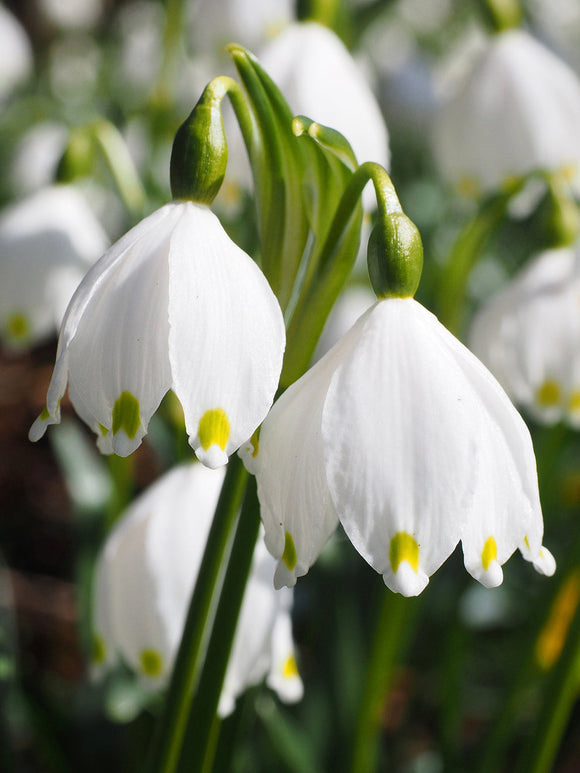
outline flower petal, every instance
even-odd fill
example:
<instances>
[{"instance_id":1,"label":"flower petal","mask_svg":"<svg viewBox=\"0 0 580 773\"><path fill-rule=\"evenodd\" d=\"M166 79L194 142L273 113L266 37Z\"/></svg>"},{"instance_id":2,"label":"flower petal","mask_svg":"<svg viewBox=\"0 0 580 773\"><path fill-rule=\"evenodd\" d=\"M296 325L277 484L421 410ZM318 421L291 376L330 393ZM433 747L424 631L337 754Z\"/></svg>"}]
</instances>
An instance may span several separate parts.
<instances>
[{"instance_id":1,"label":"flower petal","mask_svg":"<svg viewBox=\"0 0 580 773\"><path fill-rule=\"evenodd\" d=\"M182 403L191 444L199 458L211 468L225 463L229 455L251 436L270 408L278 384L285 342L284 324L280 307L263 274L251 258L229 239L216 217L208 208L188 202L181 205L186 208L171 237L169 263L169 354L174 390Z\"/></svg>"},{"instance_id":2,"label":"flower petal","mask_svg":"<svg viewBox=\"0 0 580 773\"><path fill-rule=\"evenodd\" d=\"M322 418L325 466L328 485L339 519L357 550L383 577L390 589L414 596L424 588L430 576L453 550L464 528L465 514L473 498L478 457L476 429L480 415L469 385L453 359L447 356L438 338L436 318L411 299L389 299L378 303L355 324L359 341L337 369L329 387Z\"/></svg>"}]
</instances>

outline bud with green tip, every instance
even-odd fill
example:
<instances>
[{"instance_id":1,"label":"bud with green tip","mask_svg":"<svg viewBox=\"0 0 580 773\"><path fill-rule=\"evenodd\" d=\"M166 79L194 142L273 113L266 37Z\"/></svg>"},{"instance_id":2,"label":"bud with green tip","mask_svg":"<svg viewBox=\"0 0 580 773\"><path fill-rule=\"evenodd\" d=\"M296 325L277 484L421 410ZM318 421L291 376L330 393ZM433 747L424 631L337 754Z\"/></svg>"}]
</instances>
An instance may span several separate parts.
<instances>
[{"instance_id":1,"label":"bud with green tip","mask_svg":"<svg viewBox=\"0 0 580 773\"><path fill-rule=\"evenodd\" d=\"M218 192L224 179L227 163L227 145L221 107L221 102L227 91L219 77L208 85L190 115L177 131L173 145L170 166L170 177L172 194L175 199L188 200L207 205L212 203Z\"/></svg>"},{"instance_id":2,"label":"bud with green tip","mask_svg":"<svg viewBox=\"0 0 580 773\"><path fill-rule=\"evenodd\" d=\"M422 241L418 230L412 221L402 212L395 212L381 218L374 227L369 238L367 250L368 271L373 288L378 298L395 297L402 298L413 297L419 285L423 263L423 252Z\"/></svg>"}]
</instances>

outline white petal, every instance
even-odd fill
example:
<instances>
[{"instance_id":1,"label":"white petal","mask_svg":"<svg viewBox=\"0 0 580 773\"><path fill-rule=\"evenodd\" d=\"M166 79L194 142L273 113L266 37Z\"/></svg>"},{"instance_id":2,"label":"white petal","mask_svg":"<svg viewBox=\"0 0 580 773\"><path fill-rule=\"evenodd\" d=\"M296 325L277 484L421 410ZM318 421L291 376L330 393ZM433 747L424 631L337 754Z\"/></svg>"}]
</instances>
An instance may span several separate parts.
<instances>
[{"instance_id":1,"label":"white petal","mask_svg":"<svg viewBox=\"0 0 580 773\"><path fill-rule=\"evenodd\" d=\"M62 326L55 368L47 396L48 424L57 419L57 406L64 393L68 376L71 400L83 418L97 433L102 434L100 427L112 433L110 444L116 453L126 456L140 444L149 420L171 383L167 351L168 325L168 270L167 259L169 234L181 212L181 205L169 204L147 217L114 245L88 273L72 299ZM137 425L127 433L123 424L120 429L113 426L113 413L116 403L126 392L137 401L139 412Z\"/></svg>"},{"instance_id":2,"label":"white petal","mask_svg":"<svg viewBox=\"0 0 580 773\"><path fill-rule=\"evenodd\" d=\"M352 346L353 336L351 331L314 366L285 392L274 405L262 426L259 439L259 451L254 461L266 545L274 557L280 559L274 580L276 588L283 585L294 586L297 577L305 575L338 523L327 486L323 460L321 430L322 410L329 382L344 352Z\"/></svg>"},{"instance_id":3,"label":"white petal","mask_svg":"<svg viewBox=\"0 0 580 773\"><path fill-rule=\"evenodd\" d=\"M186 426L192 446L201 460L210 467L225 464L228 456L250 437L270 409L278 383L285 342L285 331L280 307L263 274L249 256L230 240L215 216L208 208L185 202L183 214L171 237L169 264L169 354L174 389L184 408Z\"/></svg>"},{"instance_id":4,"label":"white petal","mask_svg":"<svg viewBox=\"0 0 580 773\"><path fill-rule=\"evenodd\" d=\"M304 688L297 667L292 631L292 624L289 612L282 608L277 614L272 633L272 660L267 680L268 686L276 691L280 699L287 703L293 703L298 701L303 697ZM282 589L279 593L285 592L292 593L286 589Z\"/></svg>"},{"instance_id":5,"label":"white petal","mask_svg":"<svg viewBox=\"0 0 580 773\"><path fill-rule=\"evenodd\" d=\"M476 430L479 414L469 386L459 367L446 353L439 340L436 319L412 299L391 299L380 302L357 322L358 342L336 371L329 388L322 419L325 461L328 484L339 519L357 550L382 575L389 588L411 596L421 592L429 577L453 550L460 537L475 488L474 472L478 459Z\"/></svg>"}]
</instances>

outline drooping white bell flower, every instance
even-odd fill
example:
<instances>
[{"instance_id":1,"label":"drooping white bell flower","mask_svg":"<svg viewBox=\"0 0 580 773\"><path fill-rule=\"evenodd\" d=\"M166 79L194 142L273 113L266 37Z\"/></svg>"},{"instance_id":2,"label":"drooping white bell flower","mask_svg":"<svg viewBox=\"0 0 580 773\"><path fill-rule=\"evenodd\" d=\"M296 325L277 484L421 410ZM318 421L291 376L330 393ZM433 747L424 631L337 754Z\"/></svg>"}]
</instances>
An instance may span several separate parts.
<instances>
[{"instance_id":1,"label":"drooping white bell flower","mask_svg":"<svg viewBox=\"0 0 580 773\"><path fill-rule=\"evenodd\" d=\"M97 563L95 586L93 668L98 675L119 660L124 661L141 676L144 683L154 688L167 682L181 637L189 600L196 579L224 476L223 470L211 471L196 462L173 469L142 494L126 511L108 538ZM297 671L290 621L291 593L275 591L271 585L275 563L260 539L255 550L252 566L241 609L218 711L222 717L232 711L238 694L266 677L269 685L287 702L298 700L302 694L302 683Z\"/></svg>"},{"instance_id":2,"label":"drooping white bell flower","mask_svg":"<svg viewBox=\"0 0 580 773\"><path fill-rule=\"evenodd\" d=\"M536 170L551 172L564 172L576 191L580 192L580 81L573 71L561 60L525 31L511 29L493 36L461 87L457 92L441 105L434 126L434 150L443 174L460 187L481 192L497 191L508 178L524 176Z\"/></svg>"},{"instance_id":3,"label":"drooping white bell flower","mask_svg":"<svg viewBox=\"0 0 580 773\"><path fill-rule=\"evenodd\" d=\"M541 422L552 423L565 419L574 427L580 427L580 268L577 251L570 249L544 251L534 259L504 288L493 297L475 316L470 333L470 347L491 370L514 401L525 408Z\"/></svg>"},{"instance_id":4,"label":"drooping white bell flower","mask_svg":"<svg viewBox=\"0 0 580 773\"><path fill-rule=\"evenodd\" d=\"M261 428L258 453L250 461L256 475L267 547L279 561L274 584L292 586L310 567L339 520L355 547L392 589L409 596L421 593L431 576L462 540L466 569L482 583L491 587L502 582L502 565L516 548L541 572L551 575L556 567L552 555L541 545L543 528L534 455L529 432L513 405L489 371L425 309L411 298L385 298L366 311L346 335L277 401Z\"/></svg>"},{"instance_id":5,"label":"drooping white bell flower","mask_svg":"<svg viewBox=\"0 0 580 773\"><path fill-rule=\"evenodd\" d=\"M16 349L35 344L57 332L71 297L85 273L108 246L109 240L80 191L71 186L60 185L47 187L8 207L0 215L0 263L2 280L0 284L0 337L5 346Z\"/></svg>"},{"instance_id":6,"label":"drooping white bell flower","mask_svg":"<svg viewBox=\"0 0 580 773\"><path fill-rule=\"evenodd\" d=\"M254 432L270 408L279 379L285 342L284 324L280 307L259 267L228 236L209 207L188 201L173 201L148 216L109 249L85 277L71 301L62 326L53 376L48 390L46 407L29 431L32 441L41 437L48 425L60 421L60 402L68 385L71 402L83 420L97 433L100 451L127 456L139 446L152 416L167 391L172 388L182 404L191 445L203 463L213 468L226 463L229 455Z\"/></svg>"}]
</instances>

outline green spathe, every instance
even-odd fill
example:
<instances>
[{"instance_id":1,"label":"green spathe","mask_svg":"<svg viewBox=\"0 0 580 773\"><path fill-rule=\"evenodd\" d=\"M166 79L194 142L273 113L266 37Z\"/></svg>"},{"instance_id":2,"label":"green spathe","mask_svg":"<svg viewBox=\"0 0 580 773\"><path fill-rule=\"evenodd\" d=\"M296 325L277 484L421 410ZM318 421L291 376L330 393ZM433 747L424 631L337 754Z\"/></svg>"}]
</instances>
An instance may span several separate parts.
<instances>
[{"instance_id":1,"label":"green spathe","mask_svg":"<svg viewBox=\"0 0 580 773\"><path fill-rule=\"evenodd\" d=\"M423 263L423 252L422 241L418 230L412 221L402 212L395 212L380 219L372 230L368 243L367 254L369 275L374 290L378 298L395 297L402 298L413 297L419 285Z\"/></svg>"},{"instance_id":2,"label":"green spathe","mask_svg":"<svg viewBox=\"0 0 580 773\"><path fill-rule=\"evenodd\" d=\"M177 131L173 145L170 166L171 191L174 199L188 200L207 205L212 203L220 189L226 171L228 151L220 103L227 92L227 87L222 79L218 78L208 84L194 109Z\"/></svg>"}]
</instances>

